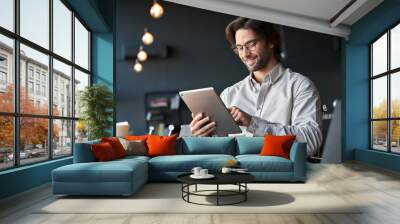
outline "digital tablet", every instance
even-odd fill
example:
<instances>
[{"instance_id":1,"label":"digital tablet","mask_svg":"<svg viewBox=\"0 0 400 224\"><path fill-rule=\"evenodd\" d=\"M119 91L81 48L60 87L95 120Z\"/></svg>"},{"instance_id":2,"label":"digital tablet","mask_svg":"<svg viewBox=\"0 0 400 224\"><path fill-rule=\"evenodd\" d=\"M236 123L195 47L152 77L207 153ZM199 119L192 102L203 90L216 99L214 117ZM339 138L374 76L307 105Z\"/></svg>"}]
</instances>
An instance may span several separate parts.
<instances>
[{"instance_id":1,"label":"digital tablet","mask_svg":"<svg viewBox=\"0 0 400 224\"><path fill-rule=\"evenodd\" d=\"M207 88L197 89L185 91L178 92L180 96L187 106L191 112L195 115L199 113L203 113L207 116L209 116L211 120L215 121L217 125L214 134L218 136L228 136L228 134L238 134L242 132L238 124L234 120L229 111L221 99L216 93L212 87Z\"/></svg>"}]
</instances>

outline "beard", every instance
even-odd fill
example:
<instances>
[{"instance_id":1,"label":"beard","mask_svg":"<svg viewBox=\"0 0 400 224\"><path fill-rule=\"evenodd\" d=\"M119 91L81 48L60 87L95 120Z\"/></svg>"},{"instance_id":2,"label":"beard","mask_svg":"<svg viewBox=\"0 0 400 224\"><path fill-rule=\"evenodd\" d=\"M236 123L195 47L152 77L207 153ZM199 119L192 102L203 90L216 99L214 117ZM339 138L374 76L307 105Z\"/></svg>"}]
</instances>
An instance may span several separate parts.
<instances>
[{"instance_id":1,"label":"beard","mask_svg":"<svg viewBox=\"0 0 400 224\"><path fill-rule=\"evenodd\" d=\"M242 60L243 62L246 66L250 73L251 72L252 72L260 70L266 67L271 58L272 52L272 50L267 50L258 54L253 54L248 57L250 58L254 57L256 61L253 65L249 65L243 60Z\"/></svg>"}]
</instances>

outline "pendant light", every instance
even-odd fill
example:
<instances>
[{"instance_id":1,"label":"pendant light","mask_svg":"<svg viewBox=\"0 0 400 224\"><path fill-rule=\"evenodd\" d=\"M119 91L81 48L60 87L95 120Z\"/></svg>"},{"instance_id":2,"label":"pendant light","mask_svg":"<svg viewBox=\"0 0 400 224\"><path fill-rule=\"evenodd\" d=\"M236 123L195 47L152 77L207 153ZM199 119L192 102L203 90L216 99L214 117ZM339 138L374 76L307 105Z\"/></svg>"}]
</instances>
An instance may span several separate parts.
<instances>
[{"instance_id":1,"label":"pendant light","mask_svg":"<svg viewBox=\"0 0 400 224\"><path fill-rule=\"evenodd\" d=\"M142 40L145 45L149 45L153 43L154 39L153 35L149 32L148 31L146 27L145 30L143 37L142 35Z\"/></svg>"},{"instance_id":2,"label":"pendant light","mask_svg":"<svg viewBox=\"0 0 400 224\"><path fill-rule=\"evenodd\" d=\"M138 73L142 71L143 69L143 65L137 60L136 59L134 66L134 70Z\"/></svg>"},{"instance_id":3,"label":"pendant light","mask_svg":"<svg viewBox=\"0 0 400 224\"><path fill-rule=\"evenodd\" d=\"M147 52L143 50L143 46L140 46L140 47L139 51L137 55L137 59L141 62L143 62L147 60L148 56Z\"/></svg>"},{"instance_id":4,"label":"pendant light","mask_svg":"<svg viewBox=\"0 0 400 224\"><path fill-rule=\"evenodd\" d=\"M150 14L153 18L158 19L163 16L164 11L163 7L155 0L153 2L153 4L150 10Z\"/></svg>"}]
</instances>

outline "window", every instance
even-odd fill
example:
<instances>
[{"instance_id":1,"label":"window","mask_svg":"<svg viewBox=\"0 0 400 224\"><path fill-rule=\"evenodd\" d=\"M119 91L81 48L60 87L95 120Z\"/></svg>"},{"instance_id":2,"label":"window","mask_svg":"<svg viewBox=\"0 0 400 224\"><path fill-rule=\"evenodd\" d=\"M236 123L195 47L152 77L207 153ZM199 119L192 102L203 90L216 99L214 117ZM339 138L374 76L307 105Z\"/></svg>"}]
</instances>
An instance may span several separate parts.
<instances>
[{"instance_id":1,"label":"window","mask_svg":"<svg viewBox=\"0 0 400 224\"><path fill-rule=\"evenodd\" d=\"M2 136L2 138L0 138L0 170L3 169L10 168L14 166L14 140L13 142L14 136L14 126L13 117L11 116L6 116L0 115L0 122L1 126L0 131L0 136Z\"/></svg>"},{"instance_id":2,"label":"window","mask_svg":"<svg viewBox=\"0 0 400 224\"><path fill-rule=\"evenodd\" d=\"M14 31L14 23L13 19L14 15L14 9L13 11L14 5L14 0L1 0L0 3L0 26L11 31Z\"/></svg>"},{"instance_id":3,"label":"window","mask_svg":"<svg viewBox=\"0 0 400 224\"><path fill-rule=\"evenodd\" d=\"M34 0L36 1L28 0L20 0L20 32L22 36L39 45L47 49L49 48L49 13L45 12L49 12L49 0Z\"/></svg>"},{"instance_id":4,"label":"window","mask_svg":"<svg viewBox=\"0 0 400 224\"><path fill-rule=\"evenodd\" d=\"M36 69L36 80L39 81L40 81L40 70ZM40 54L40 53L39 52L39 54ZM42 56L43 56L43 55L42 54Z\"/></svg>"},{"instance_id":5,"label":"window","mask_svg":"<svg viewBox=\"0 0 400 224\"><path fill-rule=\"evenodd\" d=\"M400 88L398 88L400 85L400 24L395 25L397 26L392 27L370 44L371 60L371 73L370 77L371 93L371 149L395 153L400 153Z\"/></svg>"},{"instance_id":6,"label":"window","mask_svg":"<svg viewBox=\"0 0 400 224\"><path fill-rule=\"evenodd\" d=\"M35 79L34 78L34 76L33 67L31 66L29 66L29 71L28 72L30 81L31 80Z\"/></svg>"},{"instance_id":7,"label":"window","mask_svg":"<svg viewBox=\"0 0 400 224\"><path fill-rule=\"evenodd\" d=\"M0 84L5 86L7 83L7 74L5 72L1 71L0 72Z\"/></svg>"},{"instance_id":8,"label":"window","mask_svg":"<svg viewBox=\"0 0 400 224\"><path fill-rule=\"evenodd\" d=\"M84 86L88 86L91 74L90 67L90 32L87 27L78 17L66 1L58 0L0 0L0 133L0 170L9 169L25 165L72 155L74 143L78 135L80 140L88 138L85 124L78 125L79 113L74 112L79 96L75 96ZM19 86L15 89L15 77L19 82ZM17 67L18 74L13 70ZM19 21L16 25L13 21ZM13 59L18 57L19 61ZM18 107L18 111L13 110Z\"/></svg>"},{"instance_id":9,"label":"window","mask_svg":"<svg viewBox=\"0 0 400 224\"><path fill-rule=\"evenodd\" d=\"M71 21L72 17L72 12L59 0L53 0L53 8L54 6L53 15L53 20L54 52L57 54L71 61L72 35L72 25Z\"/></svg>"},{"instance_id":10,"label":"window","mask_svg":"<svg viewBox=\"0 0 400 224\"><path fill-rule=\"evenodd\" d=\"M86 69L89 69L89 33L87 30L77 18L75 18L75 60L76 64L77 64Z\"/></svg>"},{"instance_id":11,"label":"window","mask_svg":"<svg viewBox=\"0 0 400 224\"><path fill-rule=\"evenodd\" d=\"M42 96L46 97L46 86L43 86L42 84Z\"/></svg>"},{"instance_id":12,"label":"window","mask_svg":"<svg viewBox=\"0 0 400 224\"><path fill-rule=\"evenodd\" d=\"M5 36L0 33L0 77L0 116L2 112L7 112L9 113L14 111L14 83L12 82L14 74L13 68L14 67L10 65L14 56L14 44L12 39ZM0 22L3 15L1 15L4 9L0 8ZM1 0L0 6L1 7L3 3ZM11 135L11 133L8 134ZM1 165L1 159L0 162ZM1 135L0 138L1 140Z\"/></svg>"},{"instance_id":13,"label":"window","mask_svg":"<svg viewBox=\"0 0 400 224\"><path fill-rule=\"evenodd\" d=\"M75 99L75 117L79 117L81 113L80 102L80 94L89 84L89 75L78 70L76 70L75 73L75 95L74 93Z\"/></svg>"},{"instance_id":14,"label":"window","mask_svg":"<svg viewBox=\"0 0 400 224\"><path fill-rule=\"evenodd\" d=\"M70 96L72 95L72 91L69 89L65 89L64 84L68 83L72 84L72 67L61 62L55 59L53 61L54 68L53 73L53 89L54 93L53 98L53 103L57 104L58 102L59 104L58 98L60 93L60 99L64 104L64 96ZM66 114L62 113L62 116L66 116L71 117L72 115L72 109L71 107L67 107L65 113ZM58 115L56 114L60 114L60 108L55 105L53 105L54 111L53 109L53 114ZM73 102L67 102L70 106ZM68 100L72 100L71 96Z\"/></svg>"},{"instance_id":15,"label":"window","mask_svg":"<svg viewBox=\"0 0 400 224\"><path fill-rule=\"evenodd\" d=\"M40 84L36 84L36 95L40 95Z\"/></svg>"},{"instance_id":16,"label":"window","mask_svg":"<svg viewBox=\"0 0 400 224\"><path fill-rule=\"evenodd\" d=\"M5 55L0 55L0 67L5 68L7 68L7 56Z\"/></svg>"},{"instance_id":17,"label":"window","mask_svg":"<svg viewBox=\"0 0 400 224\"><path fill-rule=\"evenodd\" d=\"M28 84L28 92L29 94L33 94L34 92L34 85L32 81L29 81Z\"/></svg>"}]
</instances>

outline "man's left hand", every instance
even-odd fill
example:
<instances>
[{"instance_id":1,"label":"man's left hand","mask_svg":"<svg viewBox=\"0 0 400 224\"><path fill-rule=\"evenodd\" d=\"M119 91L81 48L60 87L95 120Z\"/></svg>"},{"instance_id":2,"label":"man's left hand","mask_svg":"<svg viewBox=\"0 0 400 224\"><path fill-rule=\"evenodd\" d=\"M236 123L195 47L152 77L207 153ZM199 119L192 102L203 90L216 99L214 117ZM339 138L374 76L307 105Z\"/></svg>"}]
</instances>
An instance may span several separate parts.
<instances>
[{"instance_id":1,"label":"man's left hand","mask_svg":"<svg viewBox=\"0 0 400 224\"><path fill-rule=\"evenodd\" d=\"M231 112L230 113L236 122L243 126L248 127L250 125L251 119L252 117L250 115L236 107L231 107L227 109Z\"/></svg>"}]
</instances>

